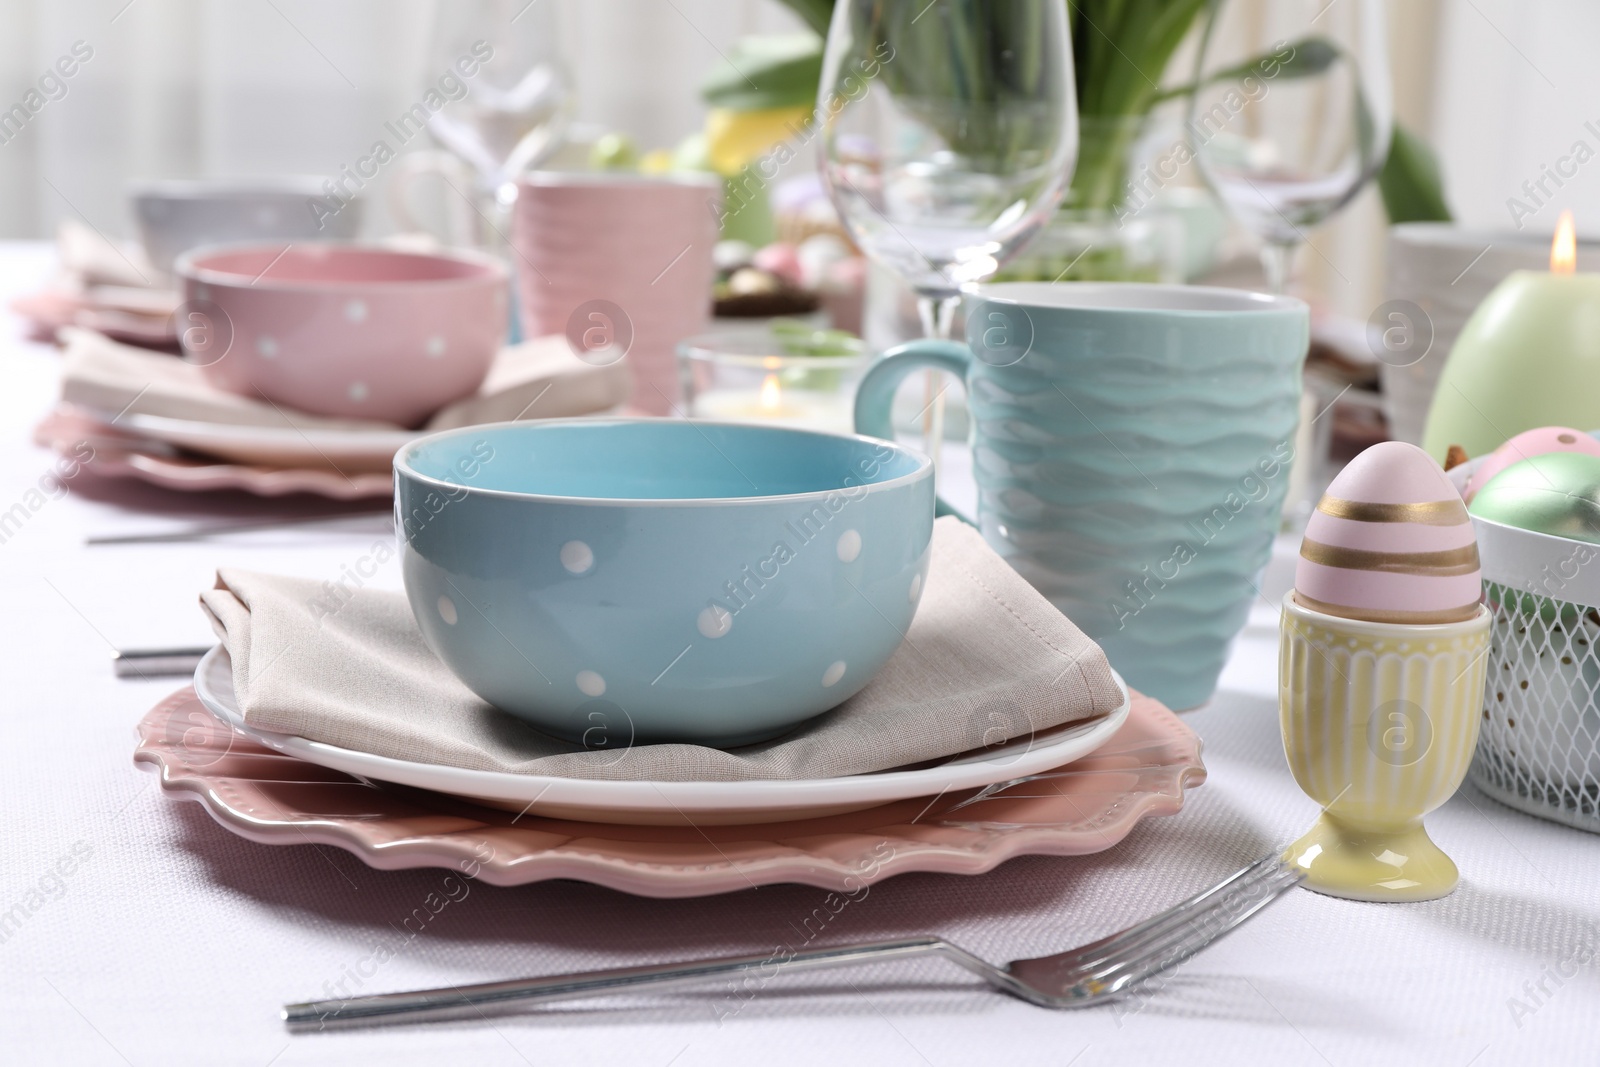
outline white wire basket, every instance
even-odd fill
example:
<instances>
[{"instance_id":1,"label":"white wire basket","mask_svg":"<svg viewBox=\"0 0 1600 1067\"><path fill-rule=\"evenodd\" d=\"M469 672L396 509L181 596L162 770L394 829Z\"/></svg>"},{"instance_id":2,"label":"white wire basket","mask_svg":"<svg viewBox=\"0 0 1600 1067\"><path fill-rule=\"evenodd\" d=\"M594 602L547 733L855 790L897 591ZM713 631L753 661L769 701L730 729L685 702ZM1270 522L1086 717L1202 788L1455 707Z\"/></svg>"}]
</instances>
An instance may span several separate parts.
<instances>
[{"instance_id":1,"label":"white wire basket","mask_svg":"<svg viewBox=\"0 0 1600 1067\"><path fill-rule=\"evenodd\" d=\"M1474 517L1484 580L1485 598L1493 616L1483 719L1470 777L1476 786L1499 801L1530 814L1600 833L1600 606L1600 546L1530 531Z\"/></svg>"}]
</instances>

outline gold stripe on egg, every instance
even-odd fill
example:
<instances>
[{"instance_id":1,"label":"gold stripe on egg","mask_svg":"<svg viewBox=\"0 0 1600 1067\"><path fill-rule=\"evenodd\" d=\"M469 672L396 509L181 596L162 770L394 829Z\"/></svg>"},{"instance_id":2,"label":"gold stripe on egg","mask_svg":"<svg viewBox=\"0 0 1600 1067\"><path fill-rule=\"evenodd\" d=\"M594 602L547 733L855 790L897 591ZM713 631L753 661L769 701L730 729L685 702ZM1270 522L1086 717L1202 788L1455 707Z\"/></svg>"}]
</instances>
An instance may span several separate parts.
<instances>
[{"instance_id":1,"label":"gold stripe on egg","mask_svg":"<svg viewBox=\"0 0 1600 1067\"><path fill-rule=\"evenodd\" d=\"M1306 538L1302 542L1300 556L1311 562L1342 569L1414 574L1426 577L1448 577L1476 573L1480 568L1476 543L1453 549L1427 552L1385 552L1356 549L1330 545Z\"/></svg>"},{"instance_id":2,"label":"gold stripe on egg","mask_svg":"<svg viewBox=\"0 0 1600 1067\"><path fill-rule=\"evenodd\" d=\"M1331 517L1369 522L1400 523L1417 523L1429 525L1448 526L1467 524L1469 520L1464 503L1458 499L1404 504L1352 501L1324 495L1318 503L1316 510Z\"/></svg>"},{"instance_id":3,"label":"gold stripe on egg","mask_svg":"<svg viewBox=\"0 0 1600 1067\"><path fill-rule=\"evenodd\" d=\"M1293 595L1297 603L1312 610L1336 617L1362 621L1395 625L1430 625L1454 623L1470 620L1476 616L1481 606L1479 601L1453 608L1430 611L1403 611L1361 608L1324 602L1296 590Z\"/></svg>"}]
</instances>

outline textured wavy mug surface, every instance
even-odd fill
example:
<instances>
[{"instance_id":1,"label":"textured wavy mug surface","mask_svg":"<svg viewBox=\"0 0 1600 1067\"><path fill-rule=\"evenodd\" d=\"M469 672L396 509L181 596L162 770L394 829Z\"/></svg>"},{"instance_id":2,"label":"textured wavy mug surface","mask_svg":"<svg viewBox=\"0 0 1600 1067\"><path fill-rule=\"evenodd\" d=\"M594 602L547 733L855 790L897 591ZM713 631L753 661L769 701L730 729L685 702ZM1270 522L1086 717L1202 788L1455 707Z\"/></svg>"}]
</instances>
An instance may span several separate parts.
<instances>
[{"instance_id":1,"label":"textured wavy mug surface","mask_svg":"<svg viewBox=\"0 0 1600 1067\"><path fill-rule=\"evenodd\" d=\"M680 174L664 176L612 173L534 173L520 183L511 239L516 256L521 314L529 336L566 333L576 352L587 361L601 366L626 356L635 383L631 404L644 413L664 416L676 413L681 396L675 345L709 326L721 181L712 175Z\"/></svg>"},{"instance_id":2,"label":"textured wavy mug surface","mask_svg":"<svg viewBox=\"0 0 1600 1067\"><path fill-rule=\"evenodd\" d=\"M974 468L978 491L977 524L991 545L1103 648L1130 684L1175 708L1195 707L1211 697L1231 640L1243 625L1277 528L1288 481L1309 326L1307 307L1298 300L1232 290L1150 285L1016 283L977 287L965 296L968 346L918 341L891 352L863 381L856 405L861 432L885 435L892 388L915 366L934 365L964 377L974 420Z\"/></svg>"}]
</instances>

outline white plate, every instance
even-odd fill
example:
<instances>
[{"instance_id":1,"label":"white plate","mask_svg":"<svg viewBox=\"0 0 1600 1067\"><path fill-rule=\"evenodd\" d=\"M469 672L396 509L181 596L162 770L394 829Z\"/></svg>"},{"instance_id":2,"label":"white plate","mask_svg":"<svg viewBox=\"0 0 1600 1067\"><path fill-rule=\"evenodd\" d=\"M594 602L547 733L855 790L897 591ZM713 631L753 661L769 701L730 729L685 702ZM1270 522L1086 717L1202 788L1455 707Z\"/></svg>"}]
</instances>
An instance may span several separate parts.
<instances>
[{"instance_id":1,"label":"white plate","mask_svg":"<svg viewBox=\"0 0 1600 1067\"><path fill-rule=\"evenodd\" d=\"M348 471L389 471L394 453L420 435L413 431L300 429L289 427L267 427L214 423L129 412L116 419L116 429L204 454L245 463L288 468L340 468ZM84 414L108 424L111 414L84 409Z\"/></svg>"},{"instance_id":2,"label":"white plate","mask_svg":"<svg viewBox=\"0 0 1600 1067\"><path fill-rule=\"evenodd\" d=\"M1095 750L1112 737L1129 716L1131 698L1123 680L1115 678L1123 696L1120 705L1105 717L1059 728L930 767L824 779L689 782L597 780L473 770L394 759L292 736L262 731L245 724L234 693L231 658L220 645L202 658L193 683L202 703L241 734L269 748L352 775L455 795L506 810L529 811L555 818L596 822L656 825L760 823L804 819L864 809L899 800L982 787L1056 769Z\"/></svg>"}]
</instances>

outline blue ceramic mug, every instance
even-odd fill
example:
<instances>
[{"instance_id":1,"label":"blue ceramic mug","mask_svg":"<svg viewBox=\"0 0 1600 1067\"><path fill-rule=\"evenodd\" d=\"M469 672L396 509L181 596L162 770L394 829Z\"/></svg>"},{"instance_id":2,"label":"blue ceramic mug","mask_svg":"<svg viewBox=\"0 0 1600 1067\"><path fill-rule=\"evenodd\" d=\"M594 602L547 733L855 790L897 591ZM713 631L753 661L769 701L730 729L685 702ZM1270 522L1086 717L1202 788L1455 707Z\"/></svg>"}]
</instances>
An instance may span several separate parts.
<instances>
[{"instance_id":1,"label":"blue ceramic mug","mask_svg":"<svg viewBox=\"0 0 1600 1067\"><path fill-rule=\"evenodd\" d=\"M1193 708L1211 697L1232 639L1244 624L1260 573L1267 562L1287 488L1309 332L1308 308L1298 299L1228 289L1154 285L1011 283L971 287L963 297L968 342L915 341L891 351L865 375L856 398L856 428L867 435L892 437L891 404L896 387L913 370L930 366L963 380L972 416L978 526L988 543L1102 647L1130 684L1175 708Z\"/></svg>"},{"instance_id":2,"label":"blue ceramic mug","mask_svg":"<svg viewBox=\"0 0 1600 1067\"><path fill-rule=\"evenodd\" d=\"M549 733L595 748L622 748L636 742L681 741L728 747L770 738L837 705L864 687L898 648L917 608L929 561L934 507L932 468L925 456L879 440L768 426L651 419L562 419L466 427L420 438L396 456L396 520L408 599L425 642L459 679L487 701Z\"/></svg>"}]
</instances>

